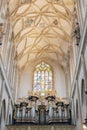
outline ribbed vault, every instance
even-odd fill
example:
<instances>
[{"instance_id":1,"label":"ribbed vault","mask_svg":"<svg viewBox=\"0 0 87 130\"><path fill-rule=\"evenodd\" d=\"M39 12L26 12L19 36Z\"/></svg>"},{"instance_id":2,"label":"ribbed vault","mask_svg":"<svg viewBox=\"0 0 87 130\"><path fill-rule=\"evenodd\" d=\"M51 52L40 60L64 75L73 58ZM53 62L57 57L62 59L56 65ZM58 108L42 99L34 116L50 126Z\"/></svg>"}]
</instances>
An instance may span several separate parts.
<instances>
[{"instance_id":1,"label":"ribbed vault","mask_svg":"<svg viewBox=\"0 0 87 130\"><path fill-rule=\"evenodd\" d=\"M61 63L62 66L64 66L66 61L67 56L67 52L69 47L72 43L72 35L71 37L72 28L73 16L74 6L72 0L14 0L10 0L9 6L10 16L11 23L12 23L14 38L15 45L17 49L17 54L16 58L18 62L18 66L21 68L23 67L28 63L37 58L50 58L57 61Z\"/></svg>"}]
</instances>

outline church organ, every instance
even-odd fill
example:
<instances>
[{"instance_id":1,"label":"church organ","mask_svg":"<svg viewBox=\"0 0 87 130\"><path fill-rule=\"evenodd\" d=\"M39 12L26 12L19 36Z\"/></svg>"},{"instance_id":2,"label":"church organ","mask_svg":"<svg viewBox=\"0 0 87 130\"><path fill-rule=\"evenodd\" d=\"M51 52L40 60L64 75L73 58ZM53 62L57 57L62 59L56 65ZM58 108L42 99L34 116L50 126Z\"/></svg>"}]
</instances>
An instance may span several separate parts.
<instances>
[{"instance_id":1,"label":"church organ","mask_svg":"<svg viewBox=\"0 0 87 130\"><path fill-rule=\"evenodd\" d=\"M55 124L59 123L59 124L63 123L66 124L70 124L71 122L71 111L69 103L65 103L61 100L57 101L55 96L50 96L50 95L42 99L43 102L41 102L40 98L37 96L33 95L31 96L30 96L25 100L21 102L20 103L15 105L13 116L13 123L16 124L22 124L20 123L29 124L38 124L42 125L47 124Z\"/></svg>"}]
</instances>

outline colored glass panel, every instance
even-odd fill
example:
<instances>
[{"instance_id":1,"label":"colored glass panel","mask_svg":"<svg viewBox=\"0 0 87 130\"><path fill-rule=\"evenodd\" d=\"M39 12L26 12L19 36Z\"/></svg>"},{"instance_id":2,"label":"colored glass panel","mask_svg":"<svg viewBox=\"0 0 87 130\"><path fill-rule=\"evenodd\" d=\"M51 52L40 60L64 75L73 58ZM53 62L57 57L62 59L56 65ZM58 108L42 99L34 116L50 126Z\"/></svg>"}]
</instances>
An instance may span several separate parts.
<instances>
[{"instance_id":1,"label":"colored glass panel","mask_svg":"<svg viewBox=\"0 0 87 130\"><path fill-rule=\"evenodd\" d=\"M42 63L38 65L35 67L34 76L34 81L33 85L34 83L33 88L34 86L33 91L36 92L40 92L41 96L44 96L46 94L44 93L50 90L52 90L52 82L53 84L52 79L53 81L52 76L52 71L49 65L48 65L43 62Z\"/></svg>"}]
</instances>

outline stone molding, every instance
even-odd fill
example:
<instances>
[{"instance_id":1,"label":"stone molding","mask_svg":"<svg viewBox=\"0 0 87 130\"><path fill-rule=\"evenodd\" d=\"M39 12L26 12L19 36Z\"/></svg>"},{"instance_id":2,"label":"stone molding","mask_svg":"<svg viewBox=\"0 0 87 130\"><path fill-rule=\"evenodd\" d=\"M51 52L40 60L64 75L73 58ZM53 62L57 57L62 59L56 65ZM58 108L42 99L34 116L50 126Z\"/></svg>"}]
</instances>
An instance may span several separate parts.
<instances>
[{"instance_id":1,"label":"stone molding","mask_svg":"<svg viewBox=\"0 0 87 130\"><path fill-rule=\"evenodd\" d=\"M73 125L43 125L45 126L41 125L37 125L33 126L27 125L10 125L12 126L7 126L7 129L5 130L75 130L75 126Z\"/></svg>"}]
</instances>

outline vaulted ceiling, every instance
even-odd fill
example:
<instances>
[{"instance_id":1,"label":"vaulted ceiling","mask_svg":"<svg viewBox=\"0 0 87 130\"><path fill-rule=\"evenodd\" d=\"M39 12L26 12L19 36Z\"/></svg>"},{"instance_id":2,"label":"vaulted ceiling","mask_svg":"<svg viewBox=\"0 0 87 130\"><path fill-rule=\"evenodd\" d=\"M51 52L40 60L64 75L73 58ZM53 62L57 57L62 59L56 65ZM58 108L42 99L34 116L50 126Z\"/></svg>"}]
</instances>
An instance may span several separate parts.
<instances>
[{"instance_id":1,"label":"vaulted ceiling","mask_svg":"<svg viewBox=\"0 0 87 130\"><path fill-rule=\"evenodd\" d=\"M72 30L72 22L73 17L74 5L72 0L14 0L10 0L9 6L10 16L11 23L13 28L14 38L15 45L17 49L17 54L16 58L18 62L18 66L21 68L25 66L27 66L25 65L33 60L43 58L49 58L57 61L61 63L62 66L64 66L67 58L67 54L69 47L72 43L72 34L71 36Z\"/></svg>"}]
</instances>

